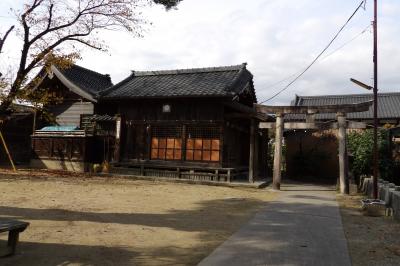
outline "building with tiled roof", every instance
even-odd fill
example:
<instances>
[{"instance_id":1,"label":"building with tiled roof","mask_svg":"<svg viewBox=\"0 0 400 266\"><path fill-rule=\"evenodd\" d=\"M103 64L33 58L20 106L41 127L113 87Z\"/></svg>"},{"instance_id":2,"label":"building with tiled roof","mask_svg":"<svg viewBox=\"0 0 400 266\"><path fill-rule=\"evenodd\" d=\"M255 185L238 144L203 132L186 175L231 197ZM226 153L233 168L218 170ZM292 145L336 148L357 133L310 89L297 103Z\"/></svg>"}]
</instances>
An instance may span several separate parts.
<instances>
[{"instance_id":1,"label":"building with tiled roof","mask_svg":"<svg viewBox=\"0 0 400 266\"><path fill-rule=\"evenodd\" d=\"M294 100L292 101L291 105L298 106L318 106L325 105L348 104L367 102L373 100L373 93L368 94L329 95L311 96L300 96L296 95ZM381 123L399 124L400 120L400 92L389 92L387 93L378 93L378 118ZM347 118L356 121L373 121L373 106L372 104L367 112L347 113ZM336 115L332 113L326 114L316 114L315 120L334 120ZM304 119L304 116L298 115L290 115L285 119L292 120L300 120Z\"/></svg>"}]
</instances>

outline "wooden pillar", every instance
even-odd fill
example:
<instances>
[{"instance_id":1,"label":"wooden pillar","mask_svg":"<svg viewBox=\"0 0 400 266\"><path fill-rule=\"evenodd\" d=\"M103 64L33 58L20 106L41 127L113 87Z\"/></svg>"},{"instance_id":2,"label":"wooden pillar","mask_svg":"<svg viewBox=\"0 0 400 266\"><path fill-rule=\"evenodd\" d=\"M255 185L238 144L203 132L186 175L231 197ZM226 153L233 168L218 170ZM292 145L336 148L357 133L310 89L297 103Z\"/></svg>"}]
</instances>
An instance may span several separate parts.
<instances>
[{"instance_id":1,"label":"wooden pillar","mask_svg":"<svg viewBox=\"0 0 400 266\"><path fill-rule=\"evenodd\" d=\"M253 181L257 179L258 178L260 173L259 168L260 164L259 163L259 153L260 151L259 146L260 142L259 139L260 137L258 127L258 123L255 123L255 129L254 146L254 167L254 179Z\"/></svg>"},{"instance_id":2,"label":"wooden pillar","mask_svg":"<svg viewBox=\"0 0 400 266\"><path fill-rule=\"evenodd\" d=\"M36 126L37 112L36 108L34 108L33 117L32 133L33 136L35 134ZM82 117L81 120L82 122Z\"/></svg>"},{"instance_id":3,"label":"wooden pillar","mask_svg":"<svg viewBox=\"0 0 400 266\"><path fill-rule=\"evenodd\" d=\"M340 193L343 194L349 194L349 184L348 175L347 168L348 170L347 164L348 160L347 159L346 136L346 118L344 113L337 113L338 129L339 155L339 181Z\"/></svg>"},{"instance_id":4,"label":"wooden pillar","mask_svg":"<svg viewBox=\"0 0 400 266\"><path fill-rule=\"evenodd\" d=\"M152 126L150 123L146 128L146 144L147 148L146 151L148 153L143 156L148 160L151 160L151 146L152 130Z\"/></svg>"},{"instance_id":5,"label":"wooden pillar","mask_svg":"<svg viewBox=\"0 0 400 266\"><path fill-rule=\"evenodd\" d=\"M268 133L268 129L263 129L262 132L262 144L261 146L262 150L262 154L261 158L262 162L262 170L263 176L266 180L268 176L268 170L269 172L268 165L268 158L269 148L268 150L269 142Z\"/></svg>"},{"instance_id":6,"label":"wooden pillar","mask_svg":"<svg viewBox=\"0 0 400 266\"><path fill-rule=\"evenodd\" d=\"M187 127L184 123L182 126L182 134L181 141L182 139L181 154L181 162L186 161L186 155L187 139Z\"/></svg>"},{"instance_id":7,"label":"wooden pillar","mask_svg":"<svg viewBox=\"0 0 400 266\"><path fill-rule=\"evenodd\" d=\"M254 119L251 119L250 126L250 139L249 166L249 175L248 173L249 182L252 183L254 182L254 176L255 172L254 169L255 163L254 161L256 157L255 154L255 123Z\"/></svg>"},{"instance_id":8,"label":"wooden pillar","mask_svg":"<svg viewBox=\"0 0 400 266\"><path fill-rule=\"evenodd\" d=\"M310 114L306 114L306 123L314 123L315 121L315 115L317 114L313 113L308 113Z\"/></svg>"},{"instance_id":9,"label":"wooden pillar","mask_svg":"<svg viewBox=\"0 0 400 266\"><path fill-rule=\"evenodd\" d=\"M121 135L121 125L122 121L120 116L116 118L116 122L115 137L115 143L114 156L114 160L115 162L119 162L120 160Z\"/></svg>"},{"instance_id":10,"label":"wooden pillar","mask_svg":"<svg viewBox=\"0 0 400 266\"><path fill-rule=\"evenodd\" d=\"M282 150L283 128L284 126L283 121L284 123L283 114L277 113L276 116L276 126L275 143L274 158L273 179L273 189L280 190L281 180L281 172L282 154Z\"/></svg>"}]
</instances>

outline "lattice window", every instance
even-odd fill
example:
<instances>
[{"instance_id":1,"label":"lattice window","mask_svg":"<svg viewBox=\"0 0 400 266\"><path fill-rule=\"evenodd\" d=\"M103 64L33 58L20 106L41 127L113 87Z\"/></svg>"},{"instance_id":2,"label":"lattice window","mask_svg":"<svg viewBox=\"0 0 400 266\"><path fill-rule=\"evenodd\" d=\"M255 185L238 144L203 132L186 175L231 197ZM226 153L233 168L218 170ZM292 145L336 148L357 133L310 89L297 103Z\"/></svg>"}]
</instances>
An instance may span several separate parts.
<instances>
[{"instance_id":1,"label":"lattice window","mask_svg":"<svg viewBox=\"0 0 400 266\"><path fill-rule=\"evenodd\" d=\"M152 130L151 151L151 159L168 160L182 160L182 128L175 126L154 126Z\"/></svg>"},{"instance_id":2,"label":"lattice window","mask_svg":"<svg viewBox=\"0 0 400 266\"><path fill-rule=\"evenodd\" d=\"M219 127L215 126L210 126L202 127L187 127L186 152L186 160L191 161L207 161L218 162L220 159L220 138Z\"/></svg>"}]
</instances>

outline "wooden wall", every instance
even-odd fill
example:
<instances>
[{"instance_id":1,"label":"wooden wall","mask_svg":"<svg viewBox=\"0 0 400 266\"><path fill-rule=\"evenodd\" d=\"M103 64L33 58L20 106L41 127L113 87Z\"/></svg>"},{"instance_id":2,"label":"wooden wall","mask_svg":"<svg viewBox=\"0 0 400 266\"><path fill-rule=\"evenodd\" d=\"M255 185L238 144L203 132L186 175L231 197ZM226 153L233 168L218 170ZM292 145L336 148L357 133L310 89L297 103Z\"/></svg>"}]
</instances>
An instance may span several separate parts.
<instances>
[{"instance_id":1,"label":"wooden wall","mask_svg":"<svg viewBox=\"0 0 400 266\"><path fill-rule=\"evenodd\" d=\"M249 121L245 121L237 120L235 121L229 120L224 122L224 149L223 147L224 155L223 153L224 164L226 167L245 166L249 165L250 136L249 126Z\"/></svg>"},{"instance_id":2,"label":"wooden wall","mask_svg":"<svg viewBox=\"0 0 400 266\"><path fill-rule=\"evenodd\" d=\"M43 90L43 93L46 93L50 96L48 105L46 108L49 113L53 115L57 124L63 126L67 125L79 127L80 123L80 114L94 114L94 104L75 93L71 91L64 85L55 76L53 79L45 79L41 85L40 84L39 90Z\"/></svg>"},{"instance_id":3,"label":"wooden wall","mask_svg":"<svg viewBox=\"0 0 400 266\"><path fill-rule=\"evenodd\" d=\"M211 121L223 121L223 107L222 103L223 99L219 98L196 98L174 99L164 98L166 99L146 99L124 100L109 102L100 102L96 107L96 113L113 115L117 113L122 114L126 120L141 121ZM167 104L170 105L170 112L163 112L163 105Z\"/></svg>"},{"instance_id":4,"label":"wooden wall","mask_svg":"<svg viewBox=\"0 0 400 266\"><path fill-rule=\"evenodd\" d=\"M35 159L39 158L44 159L63 160L82 161L89 161L90 149L90 145L92 142L92 140L86 137L68 137L60 136L56 137L40 136L32 136L32 144L33 158Z\"/></svg>"},{"instance_id":5,"label":"wooden wall","mask_svg":"<svg viewBox=\"0 0 400 266\"><path fill-rule=\"evenodd\" d=\"M191 155L185 151L186 147L182 149L181 163L203 163L221 167L248 166L249 140L249 120L226 121L224 116L225 112L225 108L223 102L227 100L226 98L201 98L172 99L147 99L123 100L116 102L100 102L96 107L96 113L113 115L119 113L123 119L122 125L121 148L121 160L151 160L151 143L154 130L157 126L163 126L178 127L181 135L183 146L185 146L186 138L190 135L187 131L194 126L200 130L202 128L206 131L211 128L216 128L219 136L215 136L215 130L212 130L213 136L208 136L209 139L218 139L220 146L219 162L215 161L215 153L213 159L209 162L190 160L186 157ZM163 112L163 105L170 105L170 112Z\"/></svg>"},{"instance_id":6,"label":"wooden wall","mask_svg":"<svg viewBox=\"0 0 400 266\"><path fill-rule=\"evenodd\" d=\"M83 114L94 114L94 106L92 102L79 101L65 100L64 102L49 108L49 112L53 114L57 124L62 126L67 125L80 127L80 116Z\"/></svg>"}]
</instances>

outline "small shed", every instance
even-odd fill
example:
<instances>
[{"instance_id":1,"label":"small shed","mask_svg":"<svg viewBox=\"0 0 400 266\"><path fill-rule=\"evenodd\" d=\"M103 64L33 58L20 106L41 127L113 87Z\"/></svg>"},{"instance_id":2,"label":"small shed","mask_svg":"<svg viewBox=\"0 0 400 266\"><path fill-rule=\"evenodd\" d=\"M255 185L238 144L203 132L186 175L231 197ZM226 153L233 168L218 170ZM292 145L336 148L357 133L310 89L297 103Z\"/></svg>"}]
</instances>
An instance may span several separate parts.
<instances>
[{"instance_id":1,"label":"small shed","mask_svg":"<svg viewBox=\"0 0 400 266\"><path fill-rule=\"evenodd\" d=\"M51 116L55 120L46 127L34 131L32 135L32 151L31 166L35 167L76 171L85 171L89 169L89 164L103 161L107 155L105 151L109 150L111 145L109 141L103 141L102 137L95 136L92 120L87 117L93 117L95 110L95 106L97 102L96 96L98 92L112 86L110 76L101 74L74 64L64 70L51 65L50 71L46 72L44 68L39 75L41 78L41 82L36 89L44 89L55 97L61 99L61 102L51 103L44 107ZM105 142L110 146L97 145L98 142L102 144Z\"/></svg>"}]
</instances>

